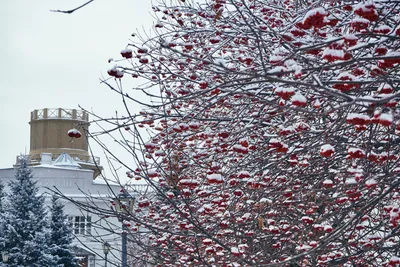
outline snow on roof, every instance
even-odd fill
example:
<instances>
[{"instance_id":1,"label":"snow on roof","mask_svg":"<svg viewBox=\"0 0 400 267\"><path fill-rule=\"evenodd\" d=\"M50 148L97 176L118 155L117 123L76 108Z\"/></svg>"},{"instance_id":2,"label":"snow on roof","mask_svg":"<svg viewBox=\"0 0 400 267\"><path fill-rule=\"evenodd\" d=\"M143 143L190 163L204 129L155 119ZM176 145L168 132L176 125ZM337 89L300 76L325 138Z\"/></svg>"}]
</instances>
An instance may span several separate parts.
<instances>
[{"instance_id":1,"label":"snow on roof","mask_svg":"<svg viewBox=\"0 0 400 267\"><path fill-rule=\"evenodd\" d=\"M101 177L100 179L93 180L93 182L91 183L96 184L103 185L107 185L107 183L112 186L121 186L120 184L115 181L112 181L112 180Z\"/></svg>"},{"instance_id":2,"label":"snow on roof","mask_svg":"<svg viewBox=\"0 0 400 267\"><path fill-rule=\"evenodd\" d=\"M72 158L66 153L64 152L52 163L53 166L70 168L77 169L81 168L79 164Z\"/></svg>"},{"instance_id":3,"label":"snow on roof","mask_svg":"<svg viewBox=\"0 0 400 267\"><path fill-rule=\"evenodd\" d=\"M81 169L76 168L72 168L67 166L56 166L48 164L42 164L38 165L34 165L30 167L34 169L39 169L43 168L44 169L48 168L55 169L63 169L71 171L88 172L93 172L93 170L89 169L85 169L79 168ZM10 168L13 169L15 170L15 168Z\"/></svg>"}]
</instances>

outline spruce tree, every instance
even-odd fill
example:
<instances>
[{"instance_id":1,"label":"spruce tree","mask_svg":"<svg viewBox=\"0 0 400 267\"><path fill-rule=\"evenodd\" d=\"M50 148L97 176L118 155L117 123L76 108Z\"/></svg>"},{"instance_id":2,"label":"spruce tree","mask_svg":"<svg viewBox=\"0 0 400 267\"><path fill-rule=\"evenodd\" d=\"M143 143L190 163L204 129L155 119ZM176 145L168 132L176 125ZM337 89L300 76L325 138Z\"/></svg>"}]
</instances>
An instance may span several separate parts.
<instances>
[{"instance_id":1,"label":"spruce tree","mask_svg":"<svg viewBox=\"0 0 400 267\"><path fill-rule=\"evenodd\" d=\"M4 210L4 203L6 195L4 191L4 184L0 182L0 214L2 214Z\"/></svg>"},{"instance_id":2,"label":"spruce tree","mask_svg":"<svg viewBox=\"0 0 400 267\"><path fill-rule=\"evenodd\" d=\"M73 253L72 241L73 239L72 229L68 223L67 217L64 213L64 205L59 201L57 196L53 194L52 199L52 204L50 208L51 213L50 228L51 232L49 244L52 255L54 256L58 266L59 265L65 267L73 267L77 266L77 260Z\"/></svg>"},{"instance_id":3,"label":"spruce tree","mask_svg":"<svg viewBox=\"0 0 400 267\"><path fill-rule=\"evenodd\" d=\"M44 205L44 196L38 194L38 188L33 178L32 170L28 165L28 158L20 156L20 165L17 167L15 177L16 179L10 182L10 191L4 216L6 221L6 228L4 232L5 244L5 249L9 254L9 259L8 266L16 267L29 266L35 267L52 266L56 266L47 244L47 240L50 235L46 215L46 211Z\"/></svg>"},{"instance_id":4,"label":"spruce tree","mask_svg":"<svg viewBox=\"0 0 400 267\"><path fill-rule=\"evenodd\" d=\"M4 233L5 231L6 222L5 221L5 212L4 208L5 202L4 204L5 199L4 186L0 181L0 233ZM0 251L4 251L5 245L5 239L3 234L1 234L0 237Z\"/></svg>"}]
</instances>

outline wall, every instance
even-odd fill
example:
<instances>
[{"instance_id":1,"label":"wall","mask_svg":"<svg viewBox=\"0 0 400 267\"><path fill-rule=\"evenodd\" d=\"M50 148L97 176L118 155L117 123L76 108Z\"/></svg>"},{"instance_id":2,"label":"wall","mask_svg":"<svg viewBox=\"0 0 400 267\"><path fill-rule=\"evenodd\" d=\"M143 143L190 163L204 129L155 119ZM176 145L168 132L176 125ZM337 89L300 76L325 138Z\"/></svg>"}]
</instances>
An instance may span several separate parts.
<instances>
[{"instance_id":1,"label":"wall","mask_svg":"<svg viewBox=\"0 0 400 267\"><path fill-rule=\"evenodd\" d=\"M72 169L60 168L49 165L32 166L34 178L39 186L39 194L43 193L47 194L45 205L51 205L49 188L60 191L65 197L70 198L75 201L98 206L99 208L109 210L110 204L109 199L113 196L119 194L120 187L116 185L109 187L104 184L97 184L93 179L93 170ZM71 216L75 216L90 215L92 220L92 235L95 237L77 234L78 239L74 240L74 244L84 248L82 243L92 250L95 255L93 259L89 261L88 267L104 267L103 253L101 240L97 239L95 236L104 236L105 241L109 242L115 249L111 251L108 258L110 262L109 266L113 266L111 262L120 260L121 237L118 235L111 234L100 227L107 225L114 225L117 233L119 233L120 223L114 218L108 218L106 223L105 218L101 218L95 214L80 210L75 204L69 201L64 201L65 207L65 213ZM14 179L15 170L12 167L7 169L0 169L0 182L7 186L5 191L8 192L8 186L9 181ZM111 255L116 255L117 259ZM94 263L91 266L90 262Z\"/></svg>"}]
</instances>

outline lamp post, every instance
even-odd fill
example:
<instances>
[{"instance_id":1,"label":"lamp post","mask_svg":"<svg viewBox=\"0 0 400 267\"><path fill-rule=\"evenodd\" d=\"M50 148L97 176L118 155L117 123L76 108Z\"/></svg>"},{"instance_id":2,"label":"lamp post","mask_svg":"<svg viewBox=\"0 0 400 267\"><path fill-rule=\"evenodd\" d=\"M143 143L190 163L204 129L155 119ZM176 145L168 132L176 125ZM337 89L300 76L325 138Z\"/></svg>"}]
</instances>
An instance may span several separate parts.
<instances>
[{"instance_id":1,"label":"lamp post","mask_svg":"<svg viewBox=\"0 0 400 267\"><path fill-rule=\"evenodd\" d=\"M7 252L2 252L2 261L3 263L7 263L9 258L9 256Z\"/></svg>"},{"instance_id":2,"label":"lamp post","mask_svg":"<svg viewBox=\"0 0 400 267\"><path fill-rule=\"evenodd\" d=\"M122 224L122 249L121 247L122 255L122 267L127 267L127 230L128 230L124 223L124 217L132 213L135 200L136 199L124 191L120 194L114 199L115 209L118 215L118 219Z\"/></svg>"},{"instance_id":3,"label":"lamp post","mask_svg":"<svg viewBox=\"0 0 400 267\"><path fill-rule=\"evenodd\" d=\"M103 243L103 246L102 246L104 254L105 254L105 263L104 267L107 267L107 261L108 263L107 257L111 247L109 243L107 242Z\"/></svg>"}]
</instances>

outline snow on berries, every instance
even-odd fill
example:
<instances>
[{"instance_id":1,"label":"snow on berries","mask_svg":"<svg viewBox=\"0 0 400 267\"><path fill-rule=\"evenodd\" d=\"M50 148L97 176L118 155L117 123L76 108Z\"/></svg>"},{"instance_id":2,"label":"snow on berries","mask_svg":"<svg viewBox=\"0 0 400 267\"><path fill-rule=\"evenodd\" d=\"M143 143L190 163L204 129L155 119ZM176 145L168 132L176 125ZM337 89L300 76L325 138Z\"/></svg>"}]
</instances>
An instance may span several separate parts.
<instances>
[{"instance_id":1,"label":"snow on berries","mask_svg":"<svg viewBox=\"0 0 400 267\"><path fill-rule=\"evenodd\" d=\"M344 43L348 45L349 47L354 46L356 45L358 41L358 37L354 34L345 34L343 35Z\"/></svg>"},{"instance_id":2,"label":"snow on berries","mask_svg":"<svg viewBox=\"0 0 400 267\"><path fill-rule=\"evenodd\" d=\"M74 138L80 138L81 136L80 130L79 132L77 129L73 128L74 129L70 129L67 133L69 137Z\"/></svg>"},{"instance_id":3,"label":"snow on berries","mask_svg":"<svg viewBox=\"0 0 400 267\"><path fill-rule=\"evenodd\" d=\"M382 113L381 115L380 113L379 120L379 124L381 124L383 126L388 127L392 125L393 121L393 115L389 113Z\"/></svg>"},{"instance_id":4,"label":"snow on berries","mask_svg":"<svg viewBox=\"0 0 400 267\"><path fill-rule=\"evenodd\" d=\"M291 87L278 87L275 89L275 93L280 97L285 100L289 100L292 96L294 96L296 91L295 88Z\"/></svg>"},{"instance_id":5,"label":"snow on berries","mask_svg":"<svg viewBox=\"0 0 400 267\"><path fill-rule=\"evenodd\" d=\"M357 79L356 76L355 76L349 72L345 71L345 72L340 73L337 78L340 81L350 81L350 83L342 83L344 82L334 84L332 87L341 91L346 92L354 88L356 88L360 86L357 82L356 84Z\"/></svg>"},{"instance_id":6,"label":"snow on berries","mask_svg":"<svg viewBox=\"0 0 400 267\"><path fill-rule=\"evenodd\" d=\"M231 248L231 253L235 256L240 256L241 253L240 253L238 248L234 247Z\"/></svg>"},{"instance_id":7,"label":"snow on berries","mask_svg":"<svg viewBox=\"0 0 400 267\"><path fill-rule=\"evenodd\" d=\"M321 146L320 153L321 156L326 157L330 157L334 154L335 150L333 146L329 144L324 144L326 145Z\"/></svg>"},{"instance_id":8,"label":"snow on berries","mask_svg":"<svg viewBox=\"0 0 400 267\"><path fill-rule=\"evenodd\" d=\"M148 57L142 56L141 56L139 60L140 63L145 64L149 63L149 61Z\"/></svg>"},{"instance_id":9,"label":"snow on berries","mask_svg":"<svg viewBox=\"0 0 400 267\"><path fill-rule=\"evenodd\" d=\"M313 27L317 29L322 27L326 25L326 21L325 19L328 14L324 8L320 7L308 11L303 19L302 23L302 27L305 29L309 29Z\"/></svg>"},{"instance_id":10,"label":"snow on berries","mask_svg":"<svg viewBox=\"0 0 400 267\"><path fill-rule=\"evenodd\" d=\"M329 62L337 61L340 60L344 60L345 58L345 52L341 49L335 49L327 47L323 50L322 57L322 58L328 61Z\"/></svg>"},{"instance_id":11,"label":"snow on berries","mask_svg":"<svg viewBox=\"0 0 400 267\"><path fill-rule=\"evenodd\" d=\"M213 173L207 175L207 179L210 184L220 184L224 183L224 179L221 174Z\"/></svg>"},{"instance_id":12,"label":"snow on berries","mask_svg":"<svg viewBox=\"0 0 400 267\"><path fill-rule=\"evenodd\" d=\"M269 142L269 146L267 147L274 149L278 152L285 153L289 150L288 145L284 143L278 139L274 138L271 138Z\"/></svg>"},{"instance_id":13,"label":"snow on berries","mask_svg":"<svg viewBox=\"0 0 400 267\"><path fill-rule=\"evenodd\" d=\"M137 53L140 54L147 54L148 53L148 49L144 47L140 48L138 48Z\"/></svg>"},{"instance_id":14,"label":"snow on berries","mask_svg":"<svg viewBox=\"0 0 400 267\"><path fill-rule=\"evenodd\" d=\"M140 199L138 202L138 207L140 208L144 208L150 206L150 201L148 199L144 198L145 199Z\"/></svg>"},{"instance_id":15,"label":"snow on berries","mask_svg":"<svg viewBox=\"0 0 400 267\"><path fill-rule=\"evenodd\" d=\"M291 98L291 104L298 107L303 107L307 106L307 101L306 97L301 94L302 93L296 92Z\"/></svg>"},{"instance_id":16,"label":"snow on berries","mask_svg":"<svg viewBox=\"0 0 400 267\"><path fill-rule=\"evenodd\" d=\"M355 18L351 20L350 24L353 30L357 32L359 32L368 28L370 21L366 19L362 18Z\"/></svg>"},{"instance_id":17,"label":"snow on berries","mask_svg":"<svg viewBox=\"0 0 400 267\"><path fill-rule=\"evenodd\" d=\"M220 42L221 40L221 38L219 37L213 37L209 39L210 43L212 44L216 44Z\"/></svg>"},{"instance_id":18,"label":"snow on berries","mask_svg":"<svg viewBox=\"0 0 400 267\"><path fill-rule=\"evenodd\" d=\"M392 256L389 261L388 264L388 266L392 266L394 267L400 265L400 257L396 256Z\"/></svg>"},{"instance_id":19,"label":"snow on berries","mask_svg":"<svg viewBox=\"0 0 400 267\"><path fill-rule=\"evenodd\" d=\"M148 170L147 175L149 178L155 178L160 176L160 174L155 170Z\"/></svg>"},{"instance_id":20,"label":"snow on berries","mask_svg":"<svg viewBox=\"0 0 400 267\"><path fill-rule=\"evenodd\" d=\"M279 126L278 131L280 132L278 132L280 136L284 136L289 135L295 132L295 128L292 126L283 127L285 126Z\"/></svg>"},{"instance_id":21,"label":"snow on berries","mask_svg":"<svg viewBox=\"0 0 400 267\"><path fill-rule=\"evenodd\" d=\"M364 158L366 156L365 151L359 148L353 147L352 147L348 149L348 155L350 159L355 159Z\"/></svg>"},{"instance_id":22,"label":"snow on berries","mask_svg":"<svg viewBox=\"0 0 400 267\"><path fill-rule=\"evenodd\" d=\"M242 171L238 173L237 176L238 178L243 179L248 178L250 177L250 173L247 171Z\"/></svg>"},{"instance_id":23,"label":"snow on berries","mask_svg":"<svg viewBox=\"0 0 400 267\"><path fill-rule=\"evenodd\" d=\"M201 81L199 84L199 88L202 89L206 89L208 86L208 82L204 81Z\"/></svg>"},{"instance_id":24,"label":"snow on berries","mask_svg":"<svg viewBox=\"0 0 400 267\"><path fill-rule=\"evenodd\" d=\"M242 144L237 144L235 145L234 145L232 149L233 151L238 153L241 154L247 154L248 152L248 148L241 145Z\"/></svg>"},{"instance_id":25,"label":"snow on berries","mask_svg":"<svg viewBox=\"0 0 400 267\"><path fill-rule=\"evenodd\" d=\"M195 130L199 129L201 125L200 124L199 122L195 121L191 121L188 125L191 130Z\"/></svg>"},{"instance_id":26,"label":"snow on berries","mask_svg":"<svg viewBox=\"0 0 400 267\"><path fill-rule=\"evenodd\" d=\"M380 34L387 34L392 31L392 28L386 25L381 25L379 26L375 28L374 27L374 32Z\"/></svg>"},{"instance_id":27,"label":"snow on berries","mask_svg":"<svg viewBox=\"0 0 400 267\"><path fill-rule=\"evenodd\" d=\"M306 224L311 224L315 221L310 217L308 216L304 216L301 218L301 222L302 221Z\"/></svg>"},{"instance_id":28,"label":"snow on berries","mask_svg":"<svg viewBox=\"0 0 400 267\"><path fill-rule=\"evenodd\" d=\"M120 52L121 54L121 56L127 59L132 58L133 54L131 49L124 49Z\"/></svg>"},{"instance_id":29,"label":"snow on berries","mask_svg":"<svg viewBox=\"0 0 400 267\"><path fill-rule=\"evenodd\" d=\"M271 55L270 58L270 63L274 65L283 62L284 58L283 56L277 55Z\"/></svg>"},{"instance_id":30,"label":"snow on berries","mask_svg":"<svg viewBox=\"0 0 400 267\"><path fill-rule=\"evenodd\" d=\"M114 67L108 70L107 73L111 76L115 77L116 78L122 78L124 74L123 73L121 70L117 69L117 68L115 65Z\"/></svg>"},{"instance_id":31,"label":"snow on berries","mask_svg":"<svg viewBox=\"0 0 400 267\"><path fill-rule=\"evenodd\" d=\"M346 122L350 124L357 125L365 125L370 123L370 118L369 116L365 114L355 113L351 113L347 115Z\"/></svg>"},{"instance_id":32,"label":"snow on berries","mask_svg":"<svg viewBox=\"0 0 400 267\"><path fill-rule=\"evenodd\" d=\"M368 188L373 188L377 186L377 181L375 179L371 178L372 179L368 179L365 183L365 186Z\"/></svg>"},{"instance_id":33,"label":"snow on berries","mask_svg":"<svg viewBox=\"0 0 400 267\"><path fill-rule=\"evenodd\" d=\"M332 180L330 179L325 179L322 183L325 188L330 188L334 186L334 184Z\"/></svg>"},{"instance_id":34,"label":"snow on berries","mask_svg":"<svg viewBox=\"0 0 400 267\"><path fill-rule=\"evenodd\" d=\"M382 94L392 94L394 90L392 86L388 84L383 84L378 88L377 93Z\"/></svg>"},{"instance_id":35,"label":"snow on berries","mask_svg":"<svg viewBox=\"0 0 400 267\"><path fill-rule=\"evenodd\" d=\"M185 188L193 189L197 188L200 184L200 182L198 180L194 179L181 179L178 184L178 186Z\"/></svg>"},{"instance_id":36,"label":"snow on berries","mask_svg":"<svg viewBox=\"0 0 400 267\"><path fill-rule=\"evenodd\" d=\"M376 21L378 18L378 13L374 4L373 1L369 0L370 1L362 2L361 2L355 5L353 9L354 9L354 13L361 17L370 21Z\"/></svg>"}]
</instances>

